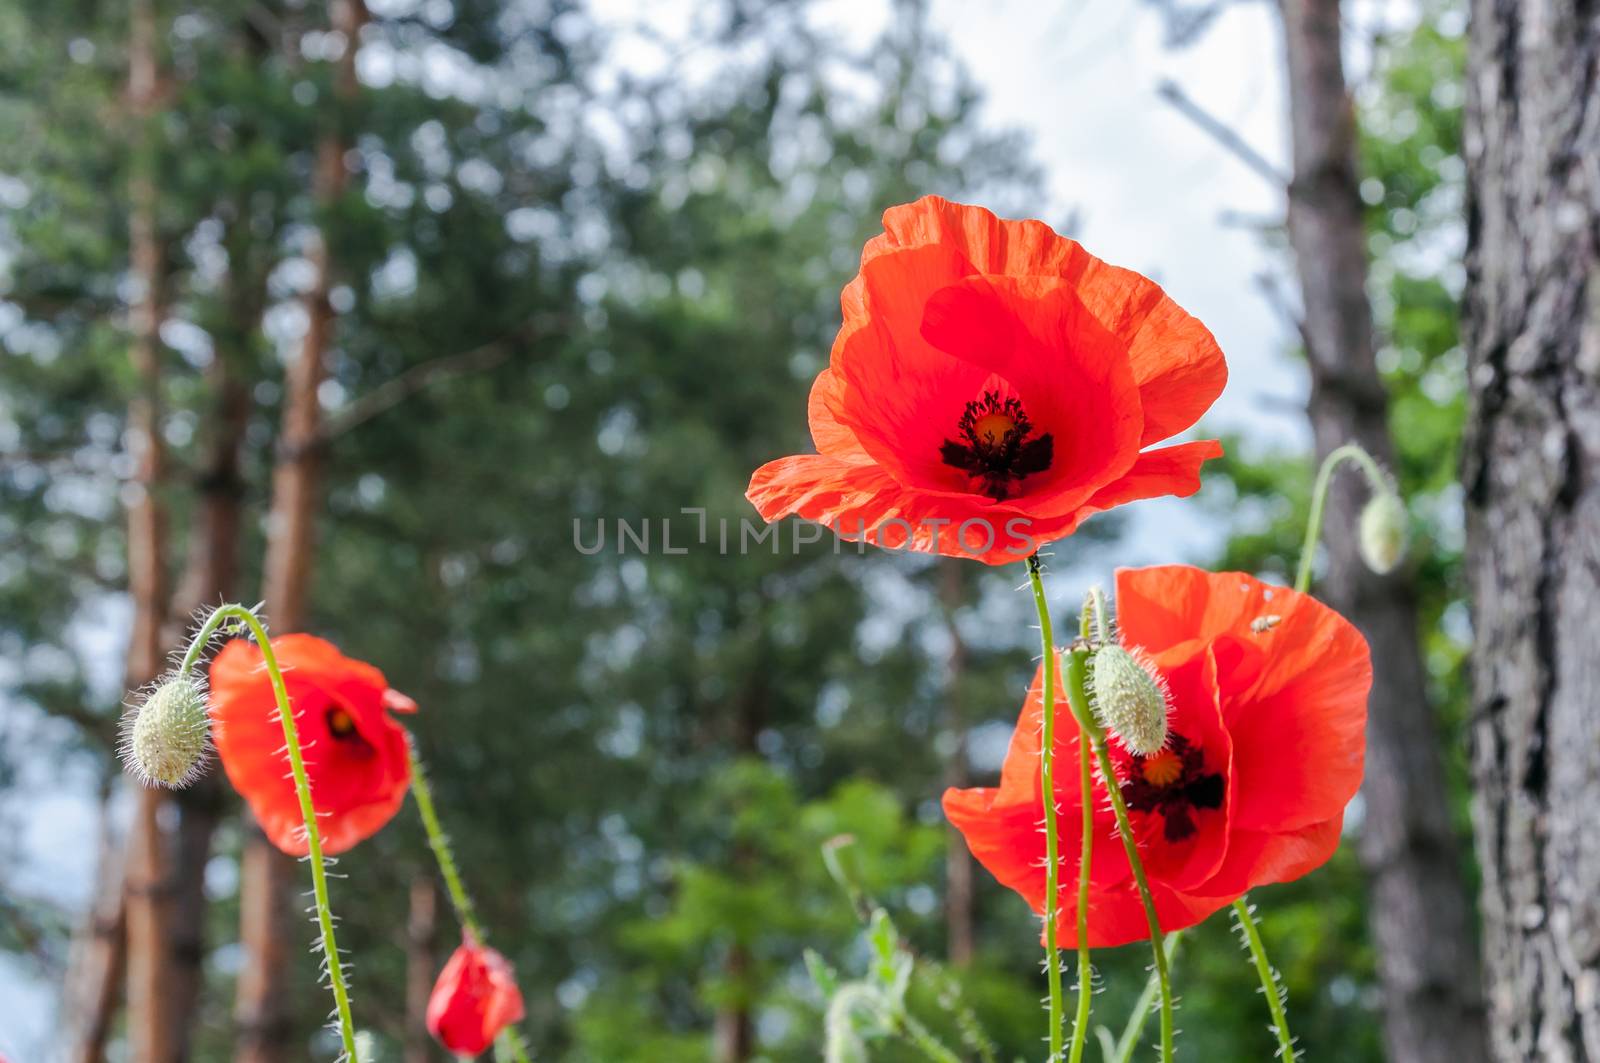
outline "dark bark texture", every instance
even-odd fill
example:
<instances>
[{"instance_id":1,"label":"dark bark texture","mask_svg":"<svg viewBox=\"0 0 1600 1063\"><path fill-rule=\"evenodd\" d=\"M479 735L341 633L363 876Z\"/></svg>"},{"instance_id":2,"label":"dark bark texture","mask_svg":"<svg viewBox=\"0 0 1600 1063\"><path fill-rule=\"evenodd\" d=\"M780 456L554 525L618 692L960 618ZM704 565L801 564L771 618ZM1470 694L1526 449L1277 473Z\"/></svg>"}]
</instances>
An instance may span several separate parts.
<instances>
[{"instance_id":1,"label":"dark bark texture","mask_svg":"<svg viewBox=\"0 0 1600 1063\"><path fill-rule=\"evenodd\" d=\"M1358 853L1368 876L1368 917L1385 1001L1384 1040L1389 1058L1406 1063L1475 1063L1486 1058L1482 1002L1469 892L1449 811L1448 794L1420 649L1415 588L1405 568L1383 577L1369 571L1359 556L1355 531L1367 491L1359 475L1345 474L1333 486L1327 510L1327 567L1318 593L1359 627L1374 649L1374 678L1368 727L1365 808ZM1341 60L1341 17L1339 0L1282 0L1294 155L1288 218L1304 303L1304 336L1311 375L1310 414L1318 457L1354 440L1385 464L1393 461L1386 397L1376 365L1373 317L1366 289L1367 258L1356 154L1356 125Z\"/></svg>"},{"instance_id":2,"label":"dark bark texture","mask_svg":"<svg viewBox=\"0 0 1600 1063\"><path fill-rule=\"evenodd\" d=\"M1600 669L1600 647L1592 621L1600 605L1600 142L1600 8L1591 0L1473 0L1468 80L1469 268L1464 324L1472 401L1463 460L1470 586L1475 616L1472 741L1491 1041L1496 1059L1565 1062L1600 1060Z\"/></svg>"}]
</instances>

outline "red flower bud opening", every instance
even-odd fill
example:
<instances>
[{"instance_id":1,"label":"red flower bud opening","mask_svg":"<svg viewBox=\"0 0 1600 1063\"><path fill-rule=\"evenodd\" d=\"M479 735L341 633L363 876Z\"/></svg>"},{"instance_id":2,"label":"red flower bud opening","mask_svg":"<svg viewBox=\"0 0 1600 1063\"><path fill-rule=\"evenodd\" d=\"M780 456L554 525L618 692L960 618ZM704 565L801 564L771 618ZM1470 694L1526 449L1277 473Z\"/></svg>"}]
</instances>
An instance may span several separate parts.
<instances>
[{"instance_id":1,"label":"red flower bud opening","mask_svg":"<svg viewBox=\"0 0 1600 1063\"><path fill-rule=\"evenodd\" d=\"M464 934L462 943L452 955L441 972L430 997L426 1014L427 1029L445 1048L456 1054L476 1056L486 1050L504 1028L521 1020L524 1015L524 1003L510 964L501 954Z\"/></svg>"}]
</instances>

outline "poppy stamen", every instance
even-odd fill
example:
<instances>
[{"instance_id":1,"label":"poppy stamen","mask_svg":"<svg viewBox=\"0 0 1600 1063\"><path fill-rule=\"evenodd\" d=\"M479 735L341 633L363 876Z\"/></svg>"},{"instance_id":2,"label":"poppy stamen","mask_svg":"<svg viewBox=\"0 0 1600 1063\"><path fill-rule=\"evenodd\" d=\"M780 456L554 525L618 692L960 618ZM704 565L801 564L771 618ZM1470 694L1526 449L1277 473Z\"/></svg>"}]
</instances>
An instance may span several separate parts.
<instances>
[{"instance_id":1,"label":"poppy stamen","mask_svg":"<svg viewBox=\"0 0 1600 1063\"><path fill-rule=\"evenodd\" d=\"M1034 427L1019 399L991 391L981 398L967 403L956 425L962 441L946 439L939 448L943 462L982 481L984 492L996 500L1003 500L1010 495L1013 482L1048 469L1053 462L1053 438L1049 432L1032 438Z\"/></svg>"},{"instance_id":2,"label":"poppy stamen","mask_svg":"<svg viewBox=\"0 0 1600 1063\"><path fill-rule=\"evenodd\" d=\"M354 720L350 713L342 707L334 706L327 711L326 720L329 731L334 738L345 739L353 736L359 738L359 734Z\"/></svg>"},{"instance_id":3,"label":"poppy stamen","mask_svg":"<svg viewBox=\"0 0 1600 1063\"><path fill-rule=\"evenodd\" d=\"M1130 810L1163 815L1163 835L1169 843L1181 841L1195 835L1197 828L1192 815L1197 810L1215 810L1222 806L1226 782L1221 774L1206 771L1203 752L1181 735L1173 734L1167 747L1148 755L1132 756L1130 777L1120 787Z\"/></svg>"}]
</instances>

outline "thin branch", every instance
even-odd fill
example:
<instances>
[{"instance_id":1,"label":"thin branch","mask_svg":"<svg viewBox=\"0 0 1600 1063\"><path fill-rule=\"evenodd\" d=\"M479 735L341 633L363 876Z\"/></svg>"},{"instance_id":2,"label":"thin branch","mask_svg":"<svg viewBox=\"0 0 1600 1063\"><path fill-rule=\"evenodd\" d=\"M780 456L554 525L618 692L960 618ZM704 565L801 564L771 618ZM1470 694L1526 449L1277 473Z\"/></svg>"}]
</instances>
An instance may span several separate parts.
<instances>
[{"instance_id":1,"label":"thin branch","mask_svg":"<svg viewBox=\"0 0 1600 1063\"><path fill-rule=\"evenodd\" d=\"M1285 323L1296 330L1309 357L1313 348L1310 335L1303 317L1295 311L1278 286L1275 278L1272 274L1264 272L1257 275L1255 279L1257 286L1270 306L1278 313Z\"/></svg>"},{"instance_id":2,"label":"thin branch","mask_svg":"<svg viewBox=\"0 0 1600 1063\"><path fill-rule=\"evenodd\" d=\"M462 376L489 371L508 360L513 353L514 341L526 335L524 330L513 333L467 351L430 360L411 367L356 399L327 420L319 437L319 442L325 443L386 412L411 397L439 383Z\"/></svg>"},{"instance_id":3,"label":"thin branch","mask_svg":"<svg viewBox=\"0 0 1600 1063\"><path fill-rule=\"evenodd\" d=\"M1246 142L1240 134L1198 105L1173 81L1169 79L1161 82L1157 88L1158 96L1265 179L1282 188L1288 188L1290 178Z\"/></svg>"}]
</instances>

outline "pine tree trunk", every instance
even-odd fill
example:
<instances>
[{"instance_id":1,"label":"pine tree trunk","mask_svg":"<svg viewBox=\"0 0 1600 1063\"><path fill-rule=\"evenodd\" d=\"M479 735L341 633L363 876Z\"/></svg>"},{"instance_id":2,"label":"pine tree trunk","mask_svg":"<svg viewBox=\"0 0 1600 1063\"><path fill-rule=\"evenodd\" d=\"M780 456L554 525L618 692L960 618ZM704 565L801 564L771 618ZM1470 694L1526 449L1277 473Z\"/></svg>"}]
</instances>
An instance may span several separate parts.
<instances>
[{"instance_id":1,"label":"pine tree trunk","mask_svg":"<svg viewBox=\"0 0 1600 1063\"><path fill-rule=\"evenodd\" d=\"M158 22L153 0L132 0L129 21L128 103L133 132L129 187L130 203L129 232L131 271L135 294L130 306L130 356L137 385L129 412L128 441L136 466L132 499L128 504L128 571L134 618L125 677L127 689L135 689L153 680L162 668L162 629L167 609L166 532L160 489L165 473L160 421L161 343L159 334L163 313L163 256L156 215L158 197L152 124L158 105ZM177 1058L169 995L171 960L168 938L172 917L170 795L162 789L139 789L126 866L125 929L129 1044L132 1063L172 1063Z\"/></svg>"},{"instance_id":2,"label":"pine tree trunk","mask_svg":"<svg viewBox=\"0 0 1600 1063\"><path fill-rule=\"evenodd\" d=\"M304 298L307 326L299 355L289 368L273 486L264 577L267 621L276 634L303 629L312 569L316 518L321 505L321 414L319 387L326 378L328 353L335 315L329 300L334 282L334 264L325 234L316 235L308 252L313 280ZM291 916L298 862L275 849L256 831L252 831L243 858L241 888L241 938L246 960L237 985L235 1012L240 1034L235 1063L287 1063L291 1024L286 942L299 940ZM347 182L344 107L336 107L332 124L319 141L312 193L320 208L331 209L344 194ZM336 93L344 105L359 92L354 60L367 13L363 0L333 0L331 22L346 42L336 78Z\"/></svg>"},{"instance_id":3,"label":"pine tree trunk","mask_svg":"<svg viewBox=\"0 0 1600 1063\"><path fill-rule=\"evenodd\" d=\"M1600 7L1579 0L1475 1L1472 6L1466 135L1469 182L1469 268L1464 331L1472 402L1464 458L1469 583L1474 609L1472 740L1491 1042L1500 1061L1600 1061L1600 775L1600 647L1591 618L1600 606L1600 376Z\"/></svg>"},{"instance_id":4,"label":"pine tree trunk","mask_svg":"<svg viewBox=\"0 0 1600 1063\"><path fill-rule=\"evenodd\" d=\"M186 645L199 609L232 599L237 595L243 487L238 461L249 414L249 396L232 363L236 352L219 349L206 374L211 403L205 424L207 434L185 570L174 597L165 645ZM169 997L179 1059L190 1059L189 1046L202 985L208 905L205 890L205 870L211 856L213 835L226 807L225 790L219 767L174 795L179 818L172 857L172 922L168 932L172 966ZM258 321L259 311L245 321Z\"/></svg>"},{"instance_id":5,"label":"pine tree trunk","mask_svg":"<svg viewBox=\"0 0 1600 1063\"><path fill-rule=\"evenodd\" d=\"M105 1044L120 997L118 990L124 975L126 954L124 868L127 851L111 823L108 791L102 794L101 827L94 893L85 921L75 935L64 986L62 1007L63 1027L62 1043L66 1046L65 1063L103 1063Z\"/></svg>"},{"instance_id":6,"label":"pine tree trunk","mask_svg":"<svg viewBox=\"0 0 1600 1063\"><path fill-rule=\"evenodd\" d=\"M429 873L419 873L413 878L410 889L406 959L405 1022L403 1057L404 1063L428 1063L432 1055L431 1039L426 1028L426 1010L437 973L434 947L437 925L438 892Z\"/></svg>"},{"instance_id":7,"label":"pine tree trunk","mask_svg":"<svg viewBox=\"0 0 1600 1063\"><path fill-rule=\"evenodd\" d=\"M941 558L939 564L940 594L951 642L947 679L944 730L953 743L945 759L944 786L960 788L970 784L967 764L967 725L960 697L960 688L967 661L967 649L956 622L956 612L964 602L963 558ZM975 950L974 905L975 892L974 862L964 839L957 830L947 827L945 909L947 937L947 959L952 966L969 966Z\"/></svg>"},{"instance_id":8,"label":"pine tree trunk","mask_svg":"<svg viewBox=\"0 0 1600 1063\"><path fill-rule=\"evenodd\" d=\"M1367 489L1359 476L1348 474L1336 481L1327 507L1327 573L1318 591L1362 630L1375 652L1359 855L1368 876L1368 916L1385 1006L1384 1039L1390 1059L1407 1063L1474 1063L1486 1057L1477 955L1459 843L1455 835L1420 648L1414 585L1404 569L1383 578L1368 571L1358 554L1355 530ZM1339 0L1283 0L1294 173L1289 195L1289 229L1301 285L1311 382L1309 409L1318 456L1354 440L1385 464L1393 461L1386 397L1376 366L1372 310L1366 293L1367 265L1363 213L1358 191L1355 118L1342 67Z\"/></svg>"}]
</instances>

